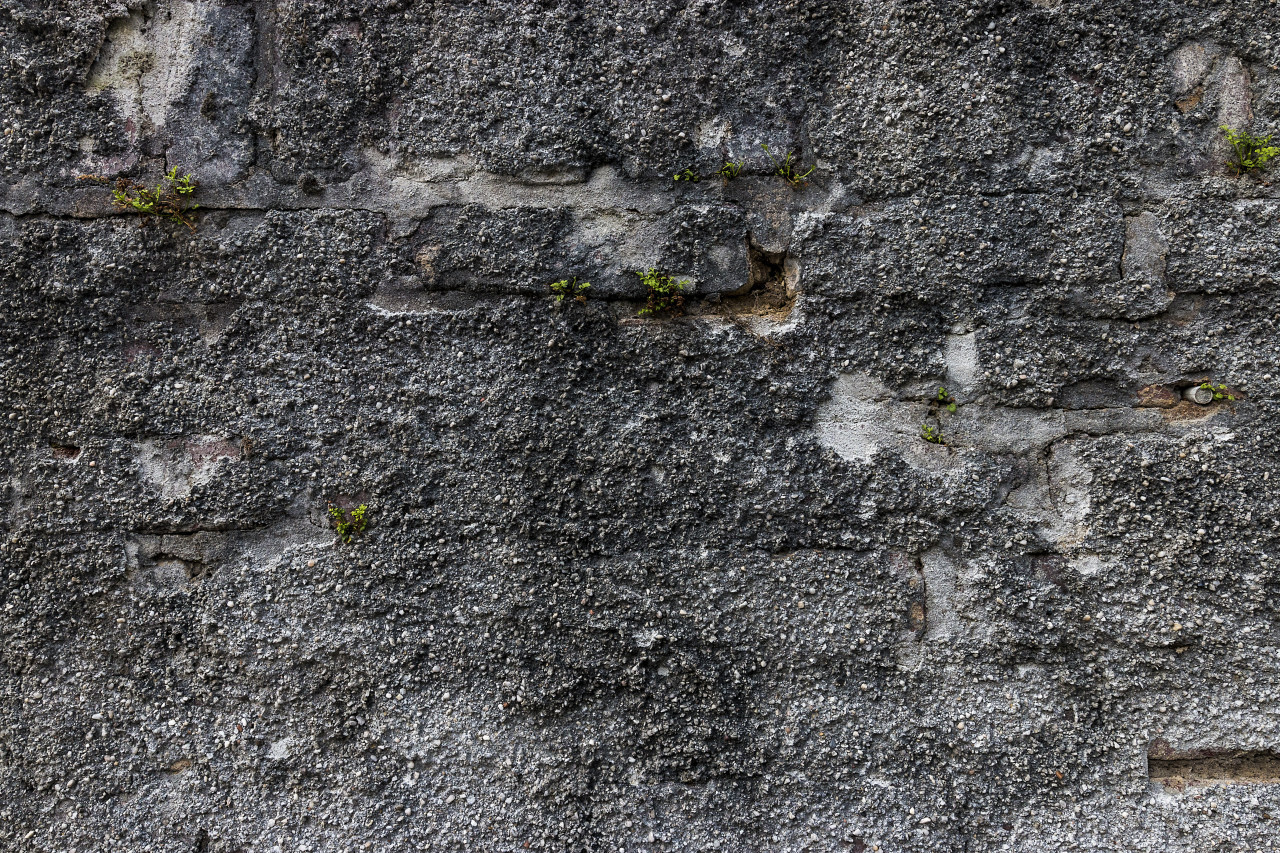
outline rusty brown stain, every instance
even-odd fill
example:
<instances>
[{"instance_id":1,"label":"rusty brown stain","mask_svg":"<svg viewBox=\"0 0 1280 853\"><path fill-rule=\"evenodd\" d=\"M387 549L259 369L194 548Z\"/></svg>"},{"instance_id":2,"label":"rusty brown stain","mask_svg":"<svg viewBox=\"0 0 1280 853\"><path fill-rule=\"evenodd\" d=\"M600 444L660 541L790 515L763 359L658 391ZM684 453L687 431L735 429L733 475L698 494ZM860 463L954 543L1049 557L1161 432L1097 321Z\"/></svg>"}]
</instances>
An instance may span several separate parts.
<instances>
[{"instance_id":1,"label":"rusty brown stain","mask_svg":"<svg viewBox=\"0 0 1280 853\"><path fill-rule=\"evenodd\" d=\"M1171 387L1160 385L1149 385L1137 391L1137 406L1142 407L1150 407L1169 408L1176 407L1180 401L1180 395Z\"/></svg>"},{"instance_id":2,"label":"rusty brown stain","mask_svg":"<svg viewBox=\"0 0 1280 853\"><path fill-rule=\"evenodd\" d=\"M1204 86L1199 86L1185 97L1174 102L1180 111L1185 113L1195 108L1200 102L1204 93Z\"/></svg>"},{"instance_id":3,"label":"rusty brown stain","mask_svg":"<svg viewBox=\"0 0 1280 853\"><path fill-rule=\"evenodd\" d=\"M912 601L909 608L908 622L910 630L918 634L923 633L925 626L925 611L923 605L920 601Z\"/></svg>"},{"instance_id":4,"label":"rusty brown stain","mask_svg":"<svg viewBox=\"0 0 1280 853\"><path fill-rule=\"evenodd\" d=\"M1171 421L1189 421L1207 418L1230 407L1229 401L1217 401L1204 406L1185 400L1181 400L1176 406L1162 409L1161 412L1165 419Z\"/></svg>"},{"instance_id":5,"label":"rusty brown stain","mask_svg":"<svg viewBox=\"0 0 1280 853\"><path fill-rule=\"evenodd\" d=\"M242 443L233 440L223 439L209 439L203 438L186 440L184 448L189 457L196 466L202 469L214 465L220 459L224 458L234 461L240 461L243 449Z\"/></svg>"}]
</instances>

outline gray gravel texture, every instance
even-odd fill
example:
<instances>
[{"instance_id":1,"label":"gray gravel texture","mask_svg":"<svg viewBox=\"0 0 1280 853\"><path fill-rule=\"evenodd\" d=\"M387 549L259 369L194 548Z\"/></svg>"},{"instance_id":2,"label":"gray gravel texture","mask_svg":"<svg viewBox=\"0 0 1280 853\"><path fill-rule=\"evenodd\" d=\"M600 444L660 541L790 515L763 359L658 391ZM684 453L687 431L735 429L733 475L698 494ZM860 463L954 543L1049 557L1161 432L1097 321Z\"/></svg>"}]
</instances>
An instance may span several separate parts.
<instances>
[{"instance_id":1,"label":"gray gravel texture","mask_svg":"<svg viewBox=\"0 0 1280 853\"><path fill-rule=\"evenodd\" d=\"M1276 504L1280 194L1269 175L1232 176L1218 125L1280 130L1280 19L1275 2L916 2L268 0L0 0L0 718L0 851L1038 851L1280 851L1280 642ZM82 172L151 180L173 165L200 180L196 229L124 215ZM1147 760L1243 753L1264 772L1209 784L1165 785ZM689 317L641 319L638 270L654 266L689 280ZM328 505L369 506L370 529L343 544L325 516ZM817 168L800 189L771 174L762 144ZM588 301L555 304L547 285L572 274L594 283ZM1209 378L1233 398L1199 406L1178 395ZM762 281L784 282L795 302L760 310ZM737 181L709 177L728 158L745 164ZM697 184L671 180L685 166L709 176Z\"/></svg>"}]
</instances>

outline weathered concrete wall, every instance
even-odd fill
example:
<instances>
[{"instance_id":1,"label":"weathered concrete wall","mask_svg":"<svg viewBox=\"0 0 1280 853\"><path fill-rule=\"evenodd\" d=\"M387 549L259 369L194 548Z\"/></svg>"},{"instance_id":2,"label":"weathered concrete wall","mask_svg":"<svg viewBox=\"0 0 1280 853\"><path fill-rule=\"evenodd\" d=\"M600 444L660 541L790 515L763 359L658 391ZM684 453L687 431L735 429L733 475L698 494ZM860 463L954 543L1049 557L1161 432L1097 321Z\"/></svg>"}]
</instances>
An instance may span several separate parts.
<instances>
[{"instance_id":1,"label":"weathered concrete wall","mask_svg":"<svg viewBox=\"0 0 1280 853\"><path fill-rule=\"evenodd\" d=\"M273 0L0 0L0 628L0 849L7 851L966 851L1280 849L1280 581L1275 570L1280 194L1268 176L1231 176L1219 124L1267 131L1280 119L1280 24L1274 3L886 3L639 0L626 3ZM197 226L141 225L80 173L153 179L173 165L199 179ZM654 265L694 281L687 318L641 320L638 269ZM329 504L370 507L371 529L344 545L324 515ZM761 143L818 167L804 189L771 176ZM595 284L586 303L556 307L547 285L572 274ZM747 163L738 181L672 182L678 168L713 172L727 158ZM1200 406L1179 395L1208 377L1236 399Z\"/></svg>"}]
</instances>

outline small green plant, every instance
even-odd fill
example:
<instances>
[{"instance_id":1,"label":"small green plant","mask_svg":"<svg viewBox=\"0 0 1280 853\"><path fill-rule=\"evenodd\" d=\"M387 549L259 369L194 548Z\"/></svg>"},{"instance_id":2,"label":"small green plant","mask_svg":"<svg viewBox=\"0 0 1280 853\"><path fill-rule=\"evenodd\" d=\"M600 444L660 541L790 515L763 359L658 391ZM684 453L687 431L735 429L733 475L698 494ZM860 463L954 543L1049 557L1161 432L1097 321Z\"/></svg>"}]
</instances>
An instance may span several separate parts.
<instances>
[{"instance_id":1,"label":"small green plant","mask_svg":"<svg viewBox=\"0 0 1280 853\"><path fill-rule=\"evenodd\" d=\"M946 408L947 412L954 413L957 411L957 404L955 400L944 387L940 386L937 393L936 398L938 403Z\"/></svg>"},{"instance_id":2,"label":"small green plant","mask_svg":"<svg viewBox=\"0 0 1280 853\"><path fill-rule=\"evenodd\" d=\"M941 427L935 427L927 423L921 424L921 437L927 442L941 445L945 443Z\"/></svg>"},{"instance_id":3,"label":"small green plant","mask_svg":"<svg viewBox=\"0 0 1280 853\"><path fill-rule=\"evenodd\" d=\"M105 184L112 183L113 203L118 209L140 213L147 222L153 217L161 218L182 224L193 230L195 226L191 213L200 206L191 202L191 197L199 185L190 174L179 176L177 167L173 167L153 189L123 177L116 179L113 184L107 177L96 175L80 175L79 179Z\"/></svg>"},{"instance_id":4,"label":"small green plant","mask_svg":"<svg viewBox=\"0 0 1280 853\"><path fill-rule=\"evenodd\" d=\"M727 182L737 178L741 175L743 168L743 163L739 161L725 161L723 165L717 170L716 174Z\"/></svg>"},{"instance_id":5,"label":"small green plant","mask_svg":"<svg viewBox=\"0 0 1280 853\"><path fill-rule=\"evenodd\" d=\"M684 181L696 183L701 180L701 176L691 168L686 168L674 175L674 180L678 182L680 181Z\"/></svg>"},{"instance_id":6,"label":"small green plant","mask_svg":"<svg viewBox=\"0 0 1280 853\"><path fill-rule=\"evenodd\" d=\"M1271 144L1273 135L1255 136L1246 131L1237 131L1223 124L1222 129L1233 149L1227 164L1238 175L1263 168L1270 160L1280 154L1280 147Z\"/></svg>"},{"instance_id":7,"label":"small green plant","mask_svg":"<svg viewBox=\"0 0 1280 853\"><path fill-rule=\"evenodd\" d=\"M807 184L807 177L816 170L816 166L811 167L806 171L798 172L799 161L795 159L794 154L790 151L780 160L774 156L768 146L761 144L775 166L775 174L781 176L794 188L799 188Z\"/></svg>"},{"instance_id":8,"label":"small green plant","mask_svg":"<svg viewBox=\"0 0 1280 853\"><path fill-rule=\"evenodd\" d=\"M361 534L367 529L368 521L366 516L367 507L364 503L348 512L339 507L330 505L328 512L334 524L334 528L338 535L345 543L350 544L355 536Z\"/></svg>"},{"instance_id":9,"label":"small green plant","mask_svg":"<svg viewBox=\"0 0 1280 853\"><path fill-rule=\"evenodd\" d=\"M1213 393L1213 400L1216 401L1226 400L1233 403L1237 398L1230 393L1230 389L1224 384L1215 384L1206 379L1199 386L1199 388L1209 390Z\"/></svg>"},{"instance_id":10,"label":"small green plant","mask_svg":"<svg viewBox=\"0 0 1280 853\"><path fill-rule=\"evenodd\" d=\"M563 303L568 297L580 303L585 303L587 299L586 291L593 286L588 282L580 282L576 276L571 279L565 279L554 282L550 285L551 292L555 295L556 303Z\"/></svg>"},{"instance_id":11,"label":"small green plant","mask_svg":"<svg viewBox=\"0 0 1280 853\"><path fill-rule=\"evenodd\" d=\"M669 274L651 268L642 272L636 271L646 289L646 305L639 312L640 316L652 316L666 312L682 314L685 299L684 290L689 281L677 281Z\"/></svg>"}]
</instances>

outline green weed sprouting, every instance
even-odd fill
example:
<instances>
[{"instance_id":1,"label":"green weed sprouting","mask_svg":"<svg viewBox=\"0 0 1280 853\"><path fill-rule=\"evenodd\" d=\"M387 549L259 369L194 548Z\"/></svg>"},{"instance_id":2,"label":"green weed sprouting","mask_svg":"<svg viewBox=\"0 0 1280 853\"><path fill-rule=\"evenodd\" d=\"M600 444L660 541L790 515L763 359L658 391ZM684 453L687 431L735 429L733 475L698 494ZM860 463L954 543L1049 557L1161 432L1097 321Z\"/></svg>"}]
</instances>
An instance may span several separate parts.
<instances>
[{"instance_id":1,"label":"green weed sprouting","mask_svg":"<svg viewBox=\"0 0 1280 853\"><path fill-rule=\"evenodd\" d=\"M1280 146L1272 145L1272 133L1265 136L1255 136L1246 131L1237 131L1223 124L1221 129L1234 149L1226 164L1239 176L1251 171L1261 169L1273 158L1280 154Z\"/></svg>"},{"instance_id":2,"label":"green weed sprouting","mask_svg":"<svg viewBox=\"0 0 1280 853\"><path fill-rule=\"evenodd\" d=\"M330 505L328 512L334 524L334 528L338 535L345 543L350 544L355 536L361 534L367 529L368 521L366 516L367 508L366 504L361 505L347 512L339 507Z\"/></svg>"},{"instance_id":3,"label":"green weed sprouting","mask_svg":"<svg viewBox=\"0 0 1280 853\"><path fill-rule=\"evenodd\" d=\"M684 181L696 183L701 180L701 175L696 172L691 168L686 168L674 175L674 180L678 182L680 181Z\"/></svg>"},{"instance_id":4,"label":"green weed sprouting","mask_svg":"<svg viewBox=\"0 0 1280 853\"><path fill-rule=\"evenodd\" d=\"M581 303L585 303L587 299L586 291L593 286L588 282L580 282L576 276L571 279L565 279L554 282L550 286L550 290L554 294L557 303L563 303L567 297Z\"/></svg>"},{"instance_id":5,"label":"green weed sprouting","mask_svg":"<svg viewBox=\"0 0 1280 853\"><path fill-rule=\"evenodd\" d=\"M739 161L725 161L723 165L717 170L716 174L726 182L735 179L740 176L744 164Z\"/></svg>"},{"instance_id":6,"label":"green weed sprouting","mask_svg":"<svg viewBox=\"0 0 1280 853\"><path fill-rule=\"evenodd\" d=\"M675 315L682 314L685 299L684 290L689 281L677 281L669 274L660 272L653 267L643 272L636 271L646 289L646 305L639 312L640 316L653 316L660 313L669 312Z\"/></svg>"},{"instance_id":7,"label":"green weed sprouting","mask_svg":"<svg viewBox=\"0 0 1280 853\"><path fill-rule=\"evenodd\" d=\"M957 412L957 404L955 400L943 386L939 386L936 399L939 404L944 406L948 412L953 413Z\"/></svg>"},{"instance_id":8,"label":"green weed sprouting","mask_svg":"<svg viewBox=\"0 0 1280 853\"><path fill-rule=\"evenodd\" d=\"M927 422L921 425L921 437L928 442L941 445L946 445L941 423L942 417L939 409L944 409L950 413L956 413L959 404L944 386L939 386L936 393L934 400L930 402L928 417L938 421L937 427Z\"/></svg>"},{"instance_id":9,"label":"green weed sprouting","mask_svg":"<svg viewBox=\"0 0 1280 853\"><path fill-rule=\"evenodd\" d=\"M113 204L119 209L139 213L147 220L154 216L182 224L193 230L195 226L191 213L200 206L191 202L191 198L198 186L191 174L179 175L177 167L173 167L153 189L123 177L116 179L113 184L107 177L96 175L79 175L79 179L102 184L112 183Z\"/></svg>"},{"instance_id":10,"label":"green weed sprouting","mask_svg":"<svg viewBox=\"0 0 1280 853\"><path fill-rule=\"evenodd\" d=\"M1224 384L1215 384L1206 379L1199 386L1199 388L1209 390L1213 392L1213 400L1216 401L1226 400L1233 403L1237 398L1230 393L1230 389Z\"/></svg>"},{"instance_id":11,"label":"green weed sprouting","mask_svg":"<svg viewBox=\"0 0 1280 853\"><path fill-rule=\"evenodd\" d=\"M767 145L761 144L775 166L775 173L783 178L794 188L799 188L807 184L807 177L816 170L816 165L803 172L796 171L799 164L792 152L788 152L782 160L777 159Z\"/></svg>"}]
</instances>

